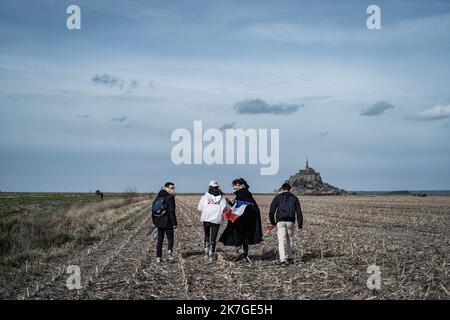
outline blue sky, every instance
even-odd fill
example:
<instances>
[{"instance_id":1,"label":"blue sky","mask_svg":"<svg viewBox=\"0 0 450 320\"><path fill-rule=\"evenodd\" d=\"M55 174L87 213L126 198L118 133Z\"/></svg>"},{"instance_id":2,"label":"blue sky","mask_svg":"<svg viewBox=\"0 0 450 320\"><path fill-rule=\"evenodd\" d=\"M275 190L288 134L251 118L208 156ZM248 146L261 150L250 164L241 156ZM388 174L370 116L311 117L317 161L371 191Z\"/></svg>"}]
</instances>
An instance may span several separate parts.
<instances>
[{"instance_id":1,"label":"blue sky","mask_svg":"<svg viewBox=\"0 0 450 320\"><path fill-rule=\"evenodd\" d=\"M81 30L66 29L66 9L72 1L20 1L2 0L0 6L0 191L122 191L131 186L143 191L154 191L166 180L176 181L178 191L203 191L209 180L216 179L229 191L231 179L243 176L250 182L253 191L270 192L303 166L307 156L326 182L348 190L450 189L450 85L450 2L446 1L175 1L76 1L81 9ZM175 143L170 141L171 132L179 127L193 131L193 120L202 120L206 128L226 127L280 129L280 171L274 176L260 176L258 165L173 165L169 155ZM371 3L381 7L382 30L366 29L367 8ZM248 114L235 107L247 102L261 103L261 112ZM263 111L294 106L289 114Z\"/></svg>"}]
</instances>

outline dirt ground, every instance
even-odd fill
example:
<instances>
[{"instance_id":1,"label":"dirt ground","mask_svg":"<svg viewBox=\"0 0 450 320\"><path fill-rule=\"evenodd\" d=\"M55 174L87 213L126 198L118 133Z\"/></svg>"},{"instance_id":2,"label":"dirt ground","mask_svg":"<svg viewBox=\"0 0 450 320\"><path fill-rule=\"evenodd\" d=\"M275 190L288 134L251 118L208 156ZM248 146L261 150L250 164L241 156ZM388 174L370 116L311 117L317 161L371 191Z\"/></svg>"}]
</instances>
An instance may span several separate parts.
<instances>
[{"instance_id":1,"label":"dirt ground","mask_svg":"<svg viewBox=\"0 0 450 320\"><path fill-rule=\"evenodd\" d=\"M175 232L175 262L155 263L155 238L147 235L150 220L147 200L132 204L126 208L130 213L127 219L123 219L102 235L101 240L71 254L64 262L39 264L1 272L1 299L8 299L449 299L450 283L450 197L438 196L421 197L405 196L336 196L300 198L304 216L304 229L296 232L294 240L294 265L280 266L276 264L277 245L276 230L269 232L261 244L250 247L250 262L234 262L235 251L218 243L218 261L212 265L203 259L203 231L196 208L199 196L178 195L177 200L177 216L180 226ZM69 276L65 271L68 265L80 266L82 289L70 291L65 284ZM367 270L370 265L379 266L381 273L381 290L369 290L366 283L370 275ZM268 208L273 195L255 196L261 209L263 225L269 225ZM219 235L225 229L222 225Z\"/></svg>"}]
</instances>

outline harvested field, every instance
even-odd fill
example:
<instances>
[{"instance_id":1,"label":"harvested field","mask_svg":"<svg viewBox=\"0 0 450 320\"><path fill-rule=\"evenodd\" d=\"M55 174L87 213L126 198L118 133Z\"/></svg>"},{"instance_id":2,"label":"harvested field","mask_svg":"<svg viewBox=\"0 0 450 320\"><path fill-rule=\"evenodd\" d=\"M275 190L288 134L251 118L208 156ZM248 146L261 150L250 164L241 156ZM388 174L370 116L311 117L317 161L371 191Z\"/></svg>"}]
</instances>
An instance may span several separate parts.
<instances>
[{"instance_id":1,"label":"harvested field","mask_svg":"<svg viewBox=\"0 0 450 320\"><path fill-rule=\"evenodd\" d=\"M203 233L196 209L199 195L178 195L177 200L177 214L179 226L175 233L175 262L155 264L155 239L146 235L150 222L148 211L149 199L113 209L127 213L108 228L98 233L98 240L70 253L62 259L31 266L2 267L0 297L4 299L229 299L449 299L450 283L449 271L450 265L450 197L442 196L417 197L409 196L347 196L301 197L305 229L296 233L294 241L294 264L282 267L275 263L277 243L275 230L267 234L263 244L250 247L250 262L232 262L235 255L233 248L218 245L219 260L212 265L203 260ZM65 268L70 264L79 265L81 272L82 289L78 290L67 290ZM366 284L368 277L367 268L371 265L379 266L381 273L381 290L369 290ZM273 195L256 195L261 210L264 225L268 225L268 207Z\"/></svg>"}]
</instances>

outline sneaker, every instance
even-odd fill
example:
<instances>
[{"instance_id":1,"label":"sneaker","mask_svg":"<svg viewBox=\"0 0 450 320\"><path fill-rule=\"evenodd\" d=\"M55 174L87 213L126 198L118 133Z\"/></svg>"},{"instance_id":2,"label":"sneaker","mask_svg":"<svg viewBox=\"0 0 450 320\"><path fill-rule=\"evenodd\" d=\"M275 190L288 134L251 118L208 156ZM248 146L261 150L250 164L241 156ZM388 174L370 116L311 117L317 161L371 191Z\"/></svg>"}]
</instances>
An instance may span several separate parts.
<instances>
[{"instance_id":1,"label":"sneaker","mask_svg":"<svg viewBox=\"0 0 450 320\"><path fill-rule=\"evenodd\" d=\"M214 263L215 259L213 256L210 256L208 260L209 263Z\"/></svg>"},{"instance_id":2,"label":"sneaker","mask_svg":"<svg viewBox=\"0 0 450 320\"><path fill-rule=\"evenodd\" d=\"M242 249L238 249L237 254L238 252L238 256L235 258L235 262L239 261L245 258L247 258L246 252Z\"/></svg>"},{"instance_id":3,"label":"sneaker","mask_svg":"<svg viewBox=\"0 0 450 320\"><path fill-rule=\"evenodd\" d=\"M288 264L289 263L285 260L281 261L279 263L280 266L287 266Z\"/></svg>"},{"instance_id":4,"label":"sneaker","mask_svg":"<svg viewBox=\"0 0 450 320\"><path fill-rule=\"evenodd\" d=\"M161 263L161 259L162 258L158 257L157 256L156 263Z\"/></svg>"},{"instance_id":5,"label":"sneaker","mask_svg":"<svg viewBox=\"0 0 450 320\"><path fill-rule=\"evenodd\" d=\"M171 252L169 249L168 254L168 261L170 262L174 261L172 250Z\"/></svg>"}]
</instances>

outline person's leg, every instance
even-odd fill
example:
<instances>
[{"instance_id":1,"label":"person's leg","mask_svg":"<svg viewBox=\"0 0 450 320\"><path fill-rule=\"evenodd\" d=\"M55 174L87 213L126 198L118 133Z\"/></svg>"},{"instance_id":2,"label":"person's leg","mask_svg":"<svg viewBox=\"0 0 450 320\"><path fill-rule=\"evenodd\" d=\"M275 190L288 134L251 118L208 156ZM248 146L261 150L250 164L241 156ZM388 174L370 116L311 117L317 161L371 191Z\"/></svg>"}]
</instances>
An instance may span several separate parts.
<instances>
[{"instance_id":1,"label":"person's leg","mask_svg":"<svg viewBox=\"0 0 450 320\"><path fill-rule=\"evenodd\" d=\"M246 256L245 250L242 248L245 247L241 244L236 244L235 247L237 253L237 257L235 259L236 262L241 260L245 258Z\"/></svg>"},{"instance_id":2,"label":"person's leg","mask_svg":"<svg viewBox=\"0 0 450 320\"><path fill-rule=\"evenodd\" d=\"M210 256L214 256L216 251L216 243L219 230L220 226L220 224L211 224L211 232L210 245L211 249L210 252Z\"/></svg>"},{"instance_id":3,"label":"person's leg","mask_svg":"<svg viewBox=\"0 0 450 320\"><path fill-rule=\"evenodd\" d=\"M236 251L238 255L236 260L240 260L244 258L245 256L245 251L243 247L244 242L245 238L245 227L246 223L245 218L245 214L244 216L237 220L233 223L234 227L233 234L235 243Z\"/></svg>"},{"instance_id":4,"label":"person's leg","mask_svg":"<svg viewBox=\"0 0 450 320\"><path fill-rule=\"evenodd\" d=\"M172 229L167 229L166 232L168 243L168 251L173 252L174 242L174 229L170 228Z\"/></svg>"},{"instance_id":5,"label":"person's leg","mask_svg":"<svg viewBox=\"0 0 450 320\"><path fill-rule=\"evenodd\" d=\"M286 229L286 225L285 222L278 222L277 225L278 245L280 260L280 262L285 262L286 258L285 251Z\"/></svg>"},{"instance_id":6,"label":"person's leg","mask_svg":"<svg viewBox=\"0 0 450 320\"><path fill-rule=\"evenodd\" d=\"M166 234L168 242L168 251L167 255L168 257L168 261L171 262L173 261L173 255L174 237L174 232L173 228L169 229L166 229Z\"/></svg>"},{"instance_id":7,"label":"person's leg","mask_svg":"<svg viewBox=\"0 0 450 320\"><path fill-rule=\"evenodd\" d=\"M245 251L245 256L248 256L249 249L249 245L248 244L244 244L243 247L244 253Z\"/></svg>"},{"instance_id":8,"label":"person's leg","mask_svg":"<svg viewBox=\"0 0 450 320\"><path fill-rule=\"evenodd\" d=\"M203 222L204 232L205 237L204 240L204 254L206 258L209 254L210 246L210 239L211 223L207 222Z\"/></svg>"},{"instance_id":9,"label":"person's leg","mask_svg":"<svg viewBox=\"0 0 450 320\"><path fill-rule=\"evenodd\" d=\"M292 222L288 222L286 223L287 235L287 256L288 260L291 260L292 258L293 238L294 234L294 223Z\"/></svg>"},{"instance_id":10,"label":"person's leg","mask_svg":"<svg viewBox=\"0 0 450 320\"><path fill-rule=\"evenodd\" d=\"M164 229L158 228L158 232L157 249L157 258L161 258L162 254L162 249L164 237Z\"/></svg>"}]
</instances>

